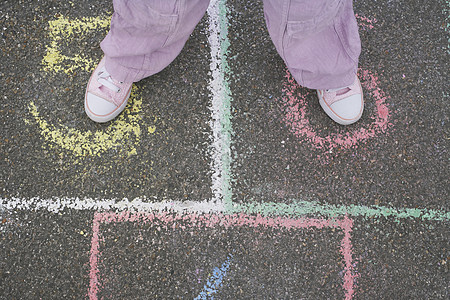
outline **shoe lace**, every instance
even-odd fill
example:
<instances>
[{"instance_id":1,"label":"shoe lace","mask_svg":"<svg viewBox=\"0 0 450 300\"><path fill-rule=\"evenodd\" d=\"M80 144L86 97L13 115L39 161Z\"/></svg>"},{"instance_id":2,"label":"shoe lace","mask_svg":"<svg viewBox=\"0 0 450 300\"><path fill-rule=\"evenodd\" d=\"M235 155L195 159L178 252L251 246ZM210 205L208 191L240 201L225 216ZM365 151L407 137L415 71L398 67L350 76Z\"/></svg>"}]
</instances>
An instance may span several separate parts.
<instances>
[{"instance_id":1,"label":"shoe lace","mask_svg":"<svg viewBox=\"0 0 450 300\"><path fill-rule=\"evenodd\" d=\"M349 87L343 87L345 88L331 89L326 90L327 93L333 93L335 92L337 96L343 95L351 90Z\"/></svg>"},{"instance_id":2,"label":"shoe lace","mask_svg":"<svg viewBox=\"0 0 450 300\"><path fill-rule=\"evenodd\" d=\"M356 93L352 88L352 86L348 86L348 87L339 88L335 89L331 89L323 90L323 96L325 101L330 105L336 102L346 98Z\"/></svg>"},{"instance_id":3,"label":"shoe lace","mask_svg":"<svg viewBox=\"0 0 450 300\"><path fill-rule=\"evenodd\" d=\"M99 70L97 81L104 86L109 89L117 93L119 93L121 89L115 84L110 74L105 70L101 70L100 72Z\"/></svg>"}]
</instances>

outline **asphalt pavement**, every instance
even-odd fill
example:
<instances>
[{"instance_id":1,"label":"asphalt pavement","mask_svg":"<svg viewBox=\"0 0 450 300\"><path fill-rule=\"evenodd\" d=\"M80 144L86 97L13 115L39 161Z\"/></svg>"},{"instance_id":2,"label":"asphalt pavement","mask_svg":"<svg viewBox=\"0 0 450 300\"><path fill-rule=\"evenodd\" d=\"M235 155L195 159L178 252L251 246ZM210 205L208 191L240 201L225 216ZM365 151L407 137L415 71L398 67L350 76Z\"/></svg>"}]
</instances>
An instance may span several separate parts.
<instances>
[{"instance_id":1,"label":"asphalt pavement","mask_svg":"<svg viewBox=\"0 0 450 300\"><path fill-rule=\"evenodd\" d=\"M261 1L214 1L175 61L163 71L135 84L128 106L120 118L105 124L94 123L85 115L83 102L86 84L93 68L103 55L98 44L107 33L113 1L26 1L3 1L0 5L1 54L0 161L0 299L411 299L449 299L449 109L449 1L430 0L354 1L362 44L359 73L365 96L365 111L359 123L344 127L336 124L322 112L315 92L296 84L275 50L265 26Z\"/></svg>"}]
</instances>

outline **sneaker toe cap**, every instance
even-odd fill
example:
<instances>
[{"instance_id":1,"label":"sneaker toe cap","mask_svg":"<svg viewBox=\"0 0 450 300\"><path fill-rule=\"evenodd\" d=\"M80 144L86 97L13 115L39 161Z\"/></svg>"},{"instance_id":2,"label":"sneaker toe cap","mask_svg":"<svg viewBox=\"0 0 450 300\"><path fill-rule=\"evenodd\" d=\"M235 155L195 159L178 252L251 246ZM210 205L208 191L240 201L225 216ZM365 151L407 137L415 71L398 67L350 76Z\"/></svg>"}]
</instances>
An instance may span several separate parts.
<instances>
[{"instance_id":1,"label":"sneaker toe cap","mask_svg":"<svg viewBox=\"0 0 450 300\"><path fill-rule=\"evenodd\" d=\"M114 104L94 94L88 92L86 96L86 108L93 114L99 116L106 116L110 114L116 110L117 108L118 107Z\"/></svg>"},{"instance_id":2,"label":"sneaker toe cap","mask_svg":"<svg viewBox=\"0 0 450 300\"><path fill-rule=\"evenodd\" d=\"M338 117L345 120L352 120L356 121L360 118L363 110L363 103L361 94L357 94L349 97L340 101L335 102L331 106L331 108Z\"/></svg>"}]
</instances>

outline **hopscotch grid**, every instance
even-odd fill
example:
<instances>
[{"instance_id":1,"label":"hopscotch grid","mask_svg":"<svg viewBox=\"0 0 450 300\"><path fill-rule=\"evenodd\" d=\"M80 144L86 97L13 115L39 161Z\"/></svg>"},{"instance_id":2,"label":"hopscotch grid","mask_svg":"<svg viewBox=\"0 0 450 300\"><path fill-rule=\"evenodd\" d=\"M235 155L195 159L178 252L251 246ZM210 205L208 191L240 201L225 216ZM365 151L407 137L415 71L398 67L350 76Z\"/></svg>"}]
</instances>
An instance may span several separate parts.
<instances>
[{"instance_id":1,"label":"hopscotch grid","mask_svg":"<svg viewBox=\"0 0 450 300\"><path fill-rule=\"evenodd\" d=\"M0 198L0 209L16 209L21 210L25 209L34 210L45 209L51 212L59 212L65 209L92 210L100 211L111 210L152 211L160 211L165 210L212 213L225 211L225 199L231 199L230 173L229 168L231 155L230 151L231 135L230 106L230 93L228 85L225 79L225 74L229 71L225 56L229 42L224 43L227 39L226 2L221 0L213 0L208 8L209 34L208 38L211 48L211 61L210 66L212 78L208 87L211 94L211 115L212 143L210 147L212 154L211 168L212 172L212 199L199 201L176 201L166 200L155 202L147 202L137 198L131 201L124 199L120 200L116 199L64 198L55 197L44 199L38 197L26 198ZM57 34L60 40L63 33L62 29L71 24L75 28L69 27L67 34L70 35L72 31L80 31L85 27L91 29L96 27L89 24L86 18L71 22L61 16L57 21L49 22L53 26L57 26ZM61 56L57 50L57 45L54 41L44 60L48 62L47 67L53 67L57 62L70 58L65 57L58 59L52 56ZM104 26L109 23L109 19L99 17L91 19Z\"/></svg>"},{"instance_id":2,"label":"hopscotch grid","mask_svg":"<svg viewBox=\"0 0 450 300\"><path fill-rule=\"evenodd\" d=\"M383 206L341 205L324 204L314 201L307 201L291 200L291 204L270 202L254 202L242 204L234 203L224 212L223 206L209 200L197 201L173 201L169 200L150 202L145 198L136 198L132 200L125 199L63 198L54 197L49 199L42 199L38 197L28 198L16 198L0 198L0 209L7 210L46 210L53 213L59 213L67 209L73 209L81 211L93 211L97 212L112 211L127 211L139 213L144 213L170 211L178 213L222 213L227 214L246 213L250 215L276 216L301 217L309 215L319 215L323 217L331 218L347 216L351 217L378 218L390 218L398 222L405 219L418 219L424 221L450 221L450 212L423 208L395 208Z\"/></svg>"},{"instance_id":3,"label":"hopscotch grid","mask_svg":"<svg viewBox=\"0 0 450 300\"><path fill-rule=\"evenodd\" d=\"M122 211L122 215L132 213L139 213L135 216L149 215L159 211L160 217L166 213L176 212L179 216L195 216L206 223L208 218L211 222L220 218L228 218L244 212L249 219L258 214L260 218L269 220L267 216L299 217L311 214L326 216L333 218L344 216L346 220L352 222L347 216L382 217L391 217L397 220L408 218L427 220L441 221L450 220L450 213L437 210L425 209L402 209L374 206L370 207L357 205L341 206L322 204L316 202L298 201L292 204L274 203L256 203L240 204L232 202L231 139L233 133L231 121L231 93L227 79L231 73L227 60L228 48L230 44L228 38L228 22L226 0L212 0L208 10L209 34L208 39L211 49L211 60L210 65L211 79L208 87L211 95L211 120L210 124L212 131L211 156L212 182L211 187L213 195L212 200L194 201L175 201L167 200L155 202L148 202L146 198L138 198L131 200L125 199L57 198L42 199L38 197L28 198L0 198L0 209L37 210L46 210L57 213L67 209L73 209L87 211L95 211L90 260L91 267L89 293L97 295L99 270L98 269L99 249L98 232L103 221L97 217L107 215L106 211ZM342 228L344 232L341 248L345 262L344 288L346 295L346 299L351 299L354 293L353 289L355 276L352 265L351 226L347 224ZM302 222L300 218L292 222ZM331 221L320 219L324 222Z\"/></svg>"},{"instance_id":4,"label":"hopscotch grid","mask_svg":"<svg viewBox=\"0 0 450 300\"><path fill-rule=\"evenodd\" d=\"M246 212L250 214L297 216L316 214L329 217L348 215L354 217L388 217L393 218L397 221L407 218L415 218L425 220L444 221L450 219L450 212L423 208L394 208L379 206L340 205L322 204L315 202L289 200L293 204L275 203L260 203L256 201L242 204L232 202L231 171L231 138L233 133L231 123L231 93L227 79L231 73L227 60L229 42L228 37L228 21L226 0L212 0L208 9L209 34L208 39L211 49L211 60L210 65L211 79L208 87L211 95L211 117L212 141L210 146L211 156L212 182L211 187L213 195L212 199L195 201L173 201L169 199L161 199L162 201L149 202L146 197L130 200L126 199L104 199L57 197L42 199L38 197L26 198L13 197L9 198L0 198L0 209L37 210L44 209L54 213L67 209L103 211L111 210L141 212L162 211L171 210L176 212L227 213ZM96 17L97 22L106 22ZM74 23L79 27L83 24L79 22Z\"/></svg>"},{"instance_id":5,"label":"hopscotch grid","mask_svg":"<svg viewBox=\"0 0 450 300\"><path fill-rule=\"evenodd\" d=\"M120 213L114 212L96 212L93 221L90 257L90 281L88 295L90 300L97 300L100 289L100 272L99 268L100 244L100 226L103 224L126 222L137 222L141 221L145 223L154 224L158 222L158 226L162 225L165 229L176 228L186 229L195 227L199 228L221 226L226 228L243 227L243 226L254 227L283 228L288 230L317 228L315 229L330 228L337 228L342 230L343 236L339 252L343 255L344 267L344 275L342 287L344 291L346 300L351 300L355 292L354 288L355 280L358 276L353 266L351 235L353 224L353 220L345 216L343 219L337 219L307 218L295 219L282 217L272 218L264 217L260 215L253 216L242 213L230 215L218 214L211 215L185 214L174 214L170 212L132 213L128 211L124 211Z\"/></svg>"}]
</instances>

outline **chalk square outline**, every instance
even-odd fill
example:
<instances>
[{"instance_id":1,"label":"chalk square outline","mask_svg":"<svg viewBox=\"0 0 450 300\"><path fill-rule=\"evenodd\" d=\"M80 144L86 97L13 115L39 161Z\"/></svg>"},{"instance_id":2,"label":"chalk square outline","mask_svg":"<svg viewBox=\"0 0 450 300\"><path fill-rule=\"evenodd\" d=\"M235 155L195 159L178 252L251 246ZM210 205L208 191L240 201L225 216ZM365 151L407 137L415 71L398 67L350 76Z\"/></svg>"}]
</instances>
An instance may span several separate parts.
<instances>
[{"instance_id":1,"label":"chalk square outline","mask_svg":"<svg viewBox=\"0 0 450 300\"><path fill-rule=\"evenodd\" d=\"M182 229L221 226L226 228L246 226L251 227L256 227L261 226L267 228L273 227L290 229L311 228L321 229L326 227L341 229L344 234L339 251L343 256L345 266L344 269L343 287L345 294L345 299L349 300L353 298L354 292L355 271L353 266L351 237L350 232L352 231L353 221L346 216L342 219L306 218L266 217L259 214L253 216L242 213L230 214L220 214L188 213L182 214L171 211L137 213L128 211L120 212L96 212L94 216L93 221L90 255L90 281L88 293L90 300L98 300L97 294L99 290L99 270L98 266L99 260L99 235L100 225L113 223L142 221L147 222L159 221L164 228L176 228L177 221L183 221L183 225L177 227Z\"/></svg>"}]
</instances>

